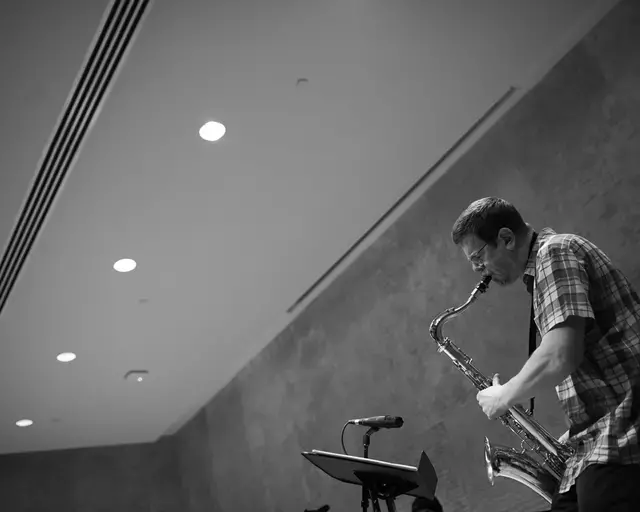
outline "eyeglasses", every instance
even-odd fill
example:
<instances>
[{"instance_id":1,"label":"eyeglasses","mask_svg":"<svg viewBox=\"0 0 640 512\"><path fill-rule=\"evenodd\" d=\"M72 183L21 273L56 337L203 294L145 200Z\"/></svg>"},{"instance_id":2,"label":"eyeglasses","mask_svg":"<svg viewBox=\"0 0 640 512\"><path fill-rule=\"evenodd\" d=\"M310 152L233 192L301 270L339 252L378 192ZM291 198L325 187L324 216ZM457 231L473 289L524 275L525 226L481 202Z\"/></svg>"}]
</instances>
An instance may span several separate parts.
<instances>
[{"instance_id":1,"label":"eyeglasses","mask_svg":"<svg viewBox=\"0 0 640 512\"><path fill-rule=\"evenodd\" d=\"M469 262L473 265L482 265L484 260L480 259L480 254L488 244L489 243L485 243L481 248L476 251L468 258Z\"/></svg>"}]
</instances>

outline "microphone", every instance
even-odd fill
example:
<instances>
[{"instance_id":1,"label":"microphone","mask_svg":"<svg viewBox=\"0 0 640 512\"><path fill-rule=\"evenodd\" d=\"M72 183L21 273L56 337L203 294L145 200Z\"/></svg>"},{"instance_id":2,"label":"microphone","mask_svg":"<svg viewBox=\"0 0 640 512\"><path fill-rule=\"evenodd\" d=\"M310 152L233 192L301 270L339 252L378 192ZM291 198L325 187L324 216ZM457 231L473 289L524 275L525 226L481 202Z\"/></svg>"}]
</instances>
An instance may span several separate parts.
<instances>
[{"instance_id":1,"label":"microphone","mask_svg":"<svg viewBox=\"0 0 640 512\"><path fill-rule=\"evenodd\" d=\"M348 424L360 425L373 428L398 428L402 427L404 422L402 417L391 416L387 415L388 416L376 416L367 418L355 419L349 420Z\"/></svg>"}]
</instances>

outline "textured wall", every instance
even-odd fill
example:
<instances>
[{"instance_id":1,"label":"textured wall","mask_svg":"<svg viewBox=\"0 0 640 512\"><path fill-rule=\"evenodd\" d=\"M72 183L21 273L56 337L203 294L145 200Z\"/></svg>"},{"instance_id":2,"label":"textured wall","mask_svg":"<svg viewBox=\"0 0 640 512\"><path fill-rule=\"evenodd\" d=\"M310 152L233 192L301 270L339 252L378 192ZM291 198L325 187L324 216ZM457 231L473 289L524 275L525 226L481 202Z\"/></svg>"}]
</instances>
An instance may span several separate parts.
<instances>
[{"instance_id":1,"label":"textured wall","mask_svg":"<svg viewBox=\"0 0 640 512\"><path fill-rule=\"evenodd\" d=\"M434 347L427 334L430 321L440 311L465 300L477 280L449 238L449 228L461 210L479 196L498 195L513 201L533 225L584 234L607 251L639 288L640 189L640 3L629 1L622 3L531 92L284 332L195 417L178 435L184 481L192 511L299 511L329 503L336 512L359 508L358 488L334 482L300 457L300 451L314 448L340 452L339 435L343 422L349 418L382 414L404 415L405 428L375 434L370 456L415 465L422 449L429 454L440 476L438 493L447 510L520 511L543 509L545 504L524 486L501 479L491 488L484 475L482 445L485 434L495 442L515 445L515 437L496 422L487 421L477 406L474 389ZM449 325L448 332L487 374L498 371L506 378L522 366L527 349L528 298L522 285L506 289L493 288L472 310ZM536 416L556 434L564 432L564 422L551 393L537 400ZM359 427L347 429L347 448L351 454L361 454ZM407 510L409 499L400 499L399 510Z\"/></svg>"},{"instance_id":2,"label":"textured wall","mask_svg":"<svg viewBox=\"0 0 640 512\"><path fill-rule=\"evenodd\" d=\"M0 509L15 512L181 512L186 511L182 498L179 468L176 457L175 438L165 438L155 443L6 455L0 457Z\"/></svg>"}]
</instances>

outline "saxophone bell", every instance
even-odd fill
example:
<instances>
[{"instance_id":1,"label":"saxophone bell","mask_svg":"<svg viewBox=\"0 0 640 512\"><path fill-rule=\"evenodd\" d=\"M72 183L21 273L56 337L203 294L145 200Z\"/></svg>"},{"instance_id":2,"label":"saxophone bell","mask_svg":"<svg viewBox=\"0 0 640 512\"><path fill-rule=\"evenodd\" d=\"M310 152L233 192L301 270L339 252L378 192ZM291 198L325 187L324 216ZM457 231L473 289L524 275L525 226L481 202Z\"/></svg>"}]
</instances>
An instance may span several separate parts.
<instances>
[{"instance_id":1,"label":"saxophone bell","mask_svg":"<svg viewBox=\"0 0 640 512\"><path fill-rule=\"evenodd\" d=\"M495 477L502 477L514 480L526 486L551 504L553 495L557 487L558 481L549 471L545 470L537 460L525 452L519 452L512 448L498 445L492 446L489 439L485 436L484 450L485 468L488 480L493 487L495 483Z\"/></svg>"}]
</instances>

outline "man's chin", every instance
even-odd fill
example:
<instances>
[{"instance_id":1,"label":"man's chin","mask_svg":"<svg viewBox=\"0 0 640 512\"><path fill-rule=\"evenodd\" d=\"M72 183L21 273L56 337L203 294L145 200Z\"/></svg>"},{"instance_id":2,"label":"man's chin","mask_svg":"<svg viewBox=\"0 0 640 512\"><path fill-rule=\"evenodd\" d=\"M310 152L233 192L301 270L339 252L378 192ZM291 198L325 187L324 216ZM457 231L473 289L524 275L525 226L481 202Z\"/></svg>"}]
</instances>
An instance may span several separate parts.
<instances>
[{"instance_id":1,"label":"man's chin","mask_svg":"<svg viewBox=\"0 0 640 512\"><path fill-rule=\"evenodd\" d=\"M516 281L514 280L508 280L494 277L492 280L494 282L499 286L504 287L508 286L514 283Z\"/></svg>"}]
</instances>

